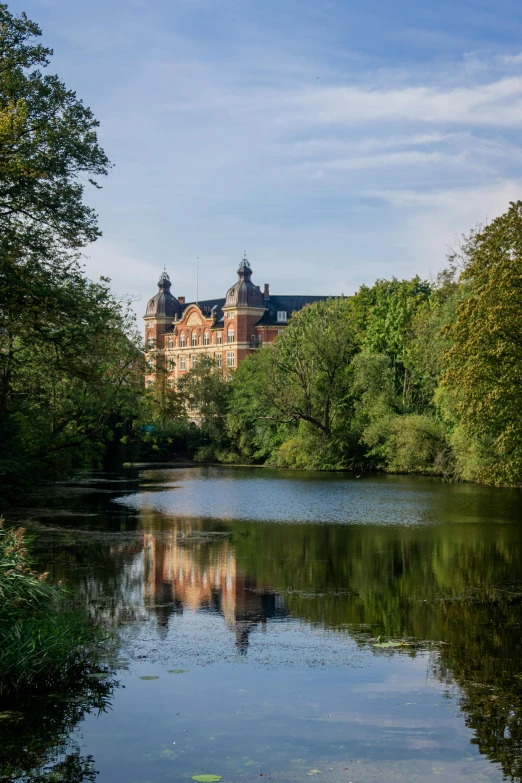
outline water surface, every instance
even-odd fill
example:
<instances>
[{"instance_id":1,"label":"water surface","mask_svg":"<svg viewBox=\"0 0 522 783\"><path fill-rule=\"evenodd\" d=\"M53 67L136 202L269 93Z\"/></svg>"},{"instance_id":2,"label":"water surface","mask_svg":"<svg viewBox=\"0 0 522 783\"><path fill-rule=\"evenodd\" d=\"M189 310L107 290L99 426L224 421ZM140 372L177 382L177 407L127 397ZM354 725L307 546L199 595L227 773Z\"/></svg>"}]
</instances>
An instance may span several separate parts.
<instances>
[{"instance_id":1,"label":"water surface","mask_svg":"<svg viewBox=\"0 0 522 783\"><path fill-rule=\"evenodd\" d=\"M288 472L260 469L138 469L121 475L89 474L42 491L20 515L30 515L35 523L40 564L78 589L93 613L120 634L119 661L108 676L71 697L59 694L21 707L17 714L1 721L0 779L47 781L53 780L146 783L189 780L192 775L213 773L232 783L267 777L274 781L369 781L408 780L497 781L522 777L522 531L519 492L442 484L439 480ZM401 647L380 647L380 643L404 641ZM20 743L32 743L23 758Z\"/></svg>"}]
</instances>

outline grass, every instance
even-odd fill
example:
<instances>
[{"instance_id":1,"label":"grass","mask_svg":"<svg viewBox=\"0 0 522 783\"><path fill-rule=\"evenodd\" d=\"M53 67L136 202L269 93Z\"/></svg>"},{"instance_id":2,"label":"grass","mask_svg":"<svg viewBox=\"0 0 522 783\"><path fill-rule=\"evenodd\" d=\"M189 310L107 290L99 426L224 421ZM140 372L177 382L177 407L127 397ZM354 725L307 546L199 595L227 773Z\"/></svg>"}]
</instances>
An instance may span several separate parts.
<instances>
[{"instance_id":1,"label":"grass","mask_svg":"<svg viewBox=\"0 0 522 783\"><path fill-rule=\"evenodd\" d=\"M0 696L19 694L25 691L41 691L68 683L81 671L95 662L101 635L93 625L84 610L74 607L71 596L61 585L49 583L48 573L39 573L32 568L28 550L28 541L24 528L6 528L0 519Z\"/></svg>"}]
</instances>

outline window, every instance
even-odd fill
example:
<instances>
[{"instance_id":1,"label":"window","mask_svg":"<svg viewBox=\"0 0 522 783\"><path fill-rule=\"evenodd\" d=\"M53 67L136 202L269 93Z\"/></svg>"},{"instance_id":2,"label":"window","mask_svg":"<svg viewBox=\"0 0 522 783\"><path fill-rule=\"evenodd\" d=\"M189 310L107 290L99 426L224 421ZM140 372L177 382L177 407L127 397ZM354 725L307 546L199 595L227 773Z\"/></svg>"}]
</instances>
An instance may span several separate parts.
<instances>
[{"instance_id":1,"label":"window","mask_svg":"<svg viewBox=\"0 0 522 783\"><path fill-rule=\"evenodd\" d=\"M261 344L262 344L262 334L260 331L258 334L258 343Z\"/></svg>"},{"instance_id":2,"label":"window","mask_svg":"<svg viewBox=\"0 0 522 783\"><path fill-rule=\"evenodd\" d=\"M205 332L204 335L204 339L203 341L205 346L208 346L209 344L209 336L208 332Z\"/></svg>"},{"instance_id":3,"label":"window","mask_svg":"<svg viewBox=\"0 0 522 783\"><path fill-rule=\"evenodd\" d=\"M168 348L173 348L174 346L174 341L172 336L168 336Z\"/></svg>"},{"instance_id":4,"label":"window","mask_svg":"<svg viewBox=\"0 0 522 783\"><path fill-rule=\"evenodd\" d=\"M183 332L180 337L180 343L179 343L181 348L184 348L185 346L185 336Z\"/></svg>"},{"instance_id":5,"label":"window","mask_svg":"<svg viewBox=\"0 0 522 783\"><path fill-rule=\"evenodd\" d=\"M167 362L168 370L170 371L174 370L175 366L175 363L174 358L170 357Z\"/></svg>"},{"instance_id":6,"label":"window","mask_svg":"<svg viewBox=\"0 0 522 783\"><path fill-rule=\"evenodd\" d=\"M251 347L255 347L255 340L256 342L255 334L252 334L250 338L250 345Z\"/></svg>"},{"instance_id":7,"label":"window","mask_svg":"<svg viewBox=\"0 0 522 783\"><path fill-rule=\"evenodd\" d=\"M216 357L216 363L218 368L222 368L222 355L221 353L217 353L215 359Z\"/></svg>"},{"instance_id":8,"label":"window","mask_svg":"<svg viewBox=\"0 0 522 783\"><path fill-rule=\"evenodd\" d=\"M154 361L149 359L147 362L147 370L149 373L153 373L155 370L155 366Z\"/></svg>"},{"instance_id":9,"label":"window","mask_svg":"<svg viewBox=\"0 0 522 783\"><path fill-rule=\"evenodd\" d=\"M191 364L193 370L196 366L197 362L197 355L192 355L191 360Z\"/></svg>"},{"instance_id":10,"label":"window","mask_svg":"<svg viewBox=\"0 0 522 783\"><path fill-rule=\"evenodd\" d=\"M195 347L197 344L197 336L195 332L193 332L192 335L191 339L191 343L192 347Z\"/></svg>"},{"instance_id":11,"label":"window","mask_svg":"<svg viewBox=\"0 0 522 783\"><path fill-rule=\"evenodd\" d=\"M234 367L234 353L232 352L228 352L227 355L227 366L230 367Z\"/></svg>"},{"instance_id":12,"label":"window","mask_svg":"<svg viewBox=\"0 0 522 783\"><path fill-rule=\"evenodd\" d=\"M278 311L277 314L277 322L282 323L286 323L287 321L287 312L285 311Z\"/></svg>"},{"instance_id":13,"label":"window","mask_svg":"<svg viewBox=\"0 0 522 783\"><path fill-rule=\"evenodd\" d=\"M222 343L222 333L223 332L219 331L216 336L216 343L217 345L221 345Z\"/></svg>"},{"instance_id":14,"label":"window","mask_svg":"<svg viewBox=\"0 0 522 783\"><path fill-rule=\"evenodd\" d=\"M282 329L278 329L278 330L277 334L279 335L283 333L284 330Z\"/></svg>"},{"instance_id":15,"label":"window","mask_svg":"<svg viewBox=\"0 0 522 783\"><path fill-rule=\"evenodd\" d=\"M147 347L149 348L153 348L154 346L154 339L153 337L149 337L147 341Z\"/></svg>"},{"instance_id":16,"label":"window","mask_svg":"<svg viewBox=\"0 0 522 783\"><path fill-rule=\"evenodd\" d=\"M174 388L175 383L173 378L169 378L167 381L167 385L170 389Z\"/></svg>"},{"instance_id":17,"label":"window","mask_svg":"<svg viewBox=\"0 0 522 783\"><path fill-rule=\"evenodd\" d=\"M235 334L233 326L228 329L227 338L228 343L233 343L234 341Z\"/></svg>"},{"instance_id":18,"label":"window","mask_svg":"<svg viewBox=\"0 0 522 783\"><path fill-rule=\"evenodd\" d=\"M183 371L186 369L185 366L185 357L183 356L181 356L179 360L179 369Z\"/></svg>"},{"instance_id":19,"label":"window","mask_svg":"<svg viewBox=\"0 0 522 783\"><path fill-rule=\"evenodd\" d=\"M227 318L229 319L233 319L234 317L234 313L232 312L227 312Z\"/></svg>"}]
</instances>

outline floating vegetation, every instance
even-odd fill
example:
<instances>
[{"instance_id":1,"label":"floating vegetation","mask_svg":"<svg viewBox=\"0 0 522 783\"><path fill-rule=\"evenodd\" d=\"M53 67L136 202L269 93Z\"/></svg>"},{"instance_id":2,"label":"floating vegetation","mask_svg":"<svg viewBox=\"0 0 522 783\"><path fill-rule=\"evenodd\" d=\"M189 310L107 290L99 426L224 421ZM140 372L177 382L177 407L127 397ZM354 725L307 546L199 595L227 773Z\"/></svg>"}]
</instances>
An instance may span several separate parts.
<instances>
[{"instance_id":1,"label":"floating vegetation","mask_svg":"<svg viewBox=\"0 0 522 783\"><path fill-rule=\"evenodd\" d=\"M167 673L172 674L184 674L189 672L189 670L179 669L171 669L167 671Z\"/></svg>"},{"instance_id":2,"label":"floating vegetation","mask_svg":"<svg viewBox=\"0 0 522 783\"><path fill-rule=\"evenodd\" d=\"M197 781L197 783L216 783L222 779L222 776L217 775L213 774L203 774L199 775L192 776L191 780Z\"/></svg>"},{"instance_id":3,"label":"floating vegetation","mask_svg":"<svg viewBox=\"0 0 522 783\"><path fill-rule=\"evenodd\" d=\"M150 681L151 680L155 680L159 679L159 676L153 675L143 675L139 677L142 680Z\"/></svg>"}]
</instances>

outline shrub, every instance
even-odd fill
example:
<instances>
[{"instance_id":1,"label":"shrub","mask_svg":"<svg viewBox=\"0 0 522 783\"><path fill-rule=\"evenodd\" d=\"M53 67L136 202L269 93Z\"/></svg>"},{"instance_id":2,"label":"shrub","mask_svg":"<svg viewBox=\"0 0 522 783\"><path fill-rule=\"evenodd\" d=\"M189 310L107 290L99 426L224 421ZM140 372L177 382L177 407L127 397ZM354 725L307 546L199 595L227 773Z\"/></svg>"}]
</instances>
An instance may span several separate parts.
<instances>
[{"instance_id":1,"label":"shrub","mask_svg":"<svg viewBox=\"0 0 522 783\"><path fill-rule=\"evenodd\" d=\"M65 683L95 659L101 636L90 621L85 611L73 606L72 597L59 585L49 584L47 573L39 573L32 569L28 554L26 537L24 528L5 528L0 521L0 696L34 687L41 689Z\"/></svg>"}]
</instances>

